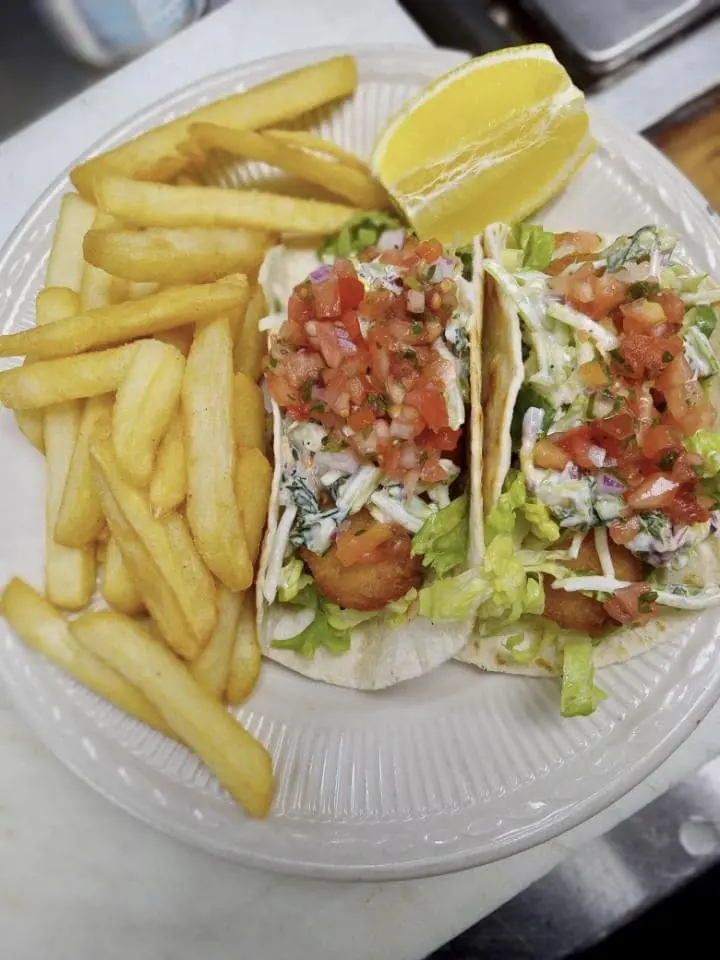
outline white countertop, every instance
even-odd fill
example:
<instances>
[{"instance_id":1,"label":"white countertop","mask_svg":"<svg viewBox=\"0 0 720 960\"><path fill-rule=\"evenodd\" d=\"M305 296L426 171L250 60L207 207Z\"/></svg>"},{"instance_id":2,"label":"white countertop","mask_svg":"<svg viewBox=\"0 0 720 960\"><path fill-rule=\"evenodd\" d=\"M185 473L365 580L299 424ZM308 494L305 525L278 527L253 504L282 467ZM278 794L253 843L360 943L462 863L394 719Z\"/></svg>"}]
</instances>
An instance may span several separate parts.
<instances>
[{"instance_id":1,"label":"white countertop","mask_svg":"<svg viewBox=\"0 0 720 960\"><path fill-rule=\"evenodd\" d=\"M236 957L335 960L340 942L345 960L400 960L420 957L488 913L554 866L566 853L624 818L718 752L720 708L716 708L681 749L639 787L593 820L547 844L496 864L455 876L391 884L342 884L299 880L250 871L206 855L156 833L110 805L59 765L31 735L0 693L0 951L9 960L128 960L229 960ZM0 243L55 174L101 135L146 104L198 78L238 63L300 47L371 42L422 43L423 37L392 0L306 0L235 1L0 146Z\"/></svg>"}]
</instances>

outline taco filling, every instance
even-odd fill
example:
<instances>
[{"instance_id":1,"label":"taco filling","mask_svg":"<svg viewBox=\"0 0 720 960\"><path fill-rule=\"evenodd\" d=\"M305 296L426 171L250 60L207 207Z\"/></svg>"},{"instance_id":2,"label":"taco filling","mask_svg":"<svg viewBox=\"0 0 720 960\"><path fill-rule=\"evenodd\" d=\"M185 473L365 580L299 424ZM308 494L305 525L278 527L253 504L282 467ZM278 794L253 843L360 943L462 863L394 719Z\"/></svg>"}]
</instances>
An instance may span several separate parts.
<instances>
[{"instance_id":1,"label":"taco filling","mask_svg":"<svg viewBox=\"0 0 720 960\"><path fill-rule=\"evenodd\" d=\"M276 421L276 470L280 470L277 525L268 543L262 591L265 602L308 610L303 630L273 642L271 646L311 657L320 646L335 654L349 649L352 628L380 616L391 628L419 614L423 592L468 562L468 495L465 485L465 432L470 394L470 337L477 310L466 264L436 241L405 240L401 233L398 242L381 251L373 245L354 257L342 257L318 267L292 291L283 323L271 338L266 373L266 387L280 414Z\"/></svg>"},{"instance_id":2,"label":"taco filling","mask_svg":"<svg viewBox=\"0 0 720 960\"><path fill-rule=\"evenodd\" d=\"M717 393L720 364L715 348L720 292L708 277L695 275L676 255L676 241L658 228L649 226L610 242L593 233L552 233L525 223L513 228L498 224L487 231L485 268L497 307L493 318L486 317L485 396L486 444L485 494L487 554L491 556L495 537L512 539L525 572L524 590L533 596L518 612L537 615L585 638L597 638L619 627L643 625L657 616L661 607L696 610L720 603L720 593L702 552L720 530L720 445ZM500 617L480 625L486 634L514 619L503 610Z\"/></svg>"}]
</instances>

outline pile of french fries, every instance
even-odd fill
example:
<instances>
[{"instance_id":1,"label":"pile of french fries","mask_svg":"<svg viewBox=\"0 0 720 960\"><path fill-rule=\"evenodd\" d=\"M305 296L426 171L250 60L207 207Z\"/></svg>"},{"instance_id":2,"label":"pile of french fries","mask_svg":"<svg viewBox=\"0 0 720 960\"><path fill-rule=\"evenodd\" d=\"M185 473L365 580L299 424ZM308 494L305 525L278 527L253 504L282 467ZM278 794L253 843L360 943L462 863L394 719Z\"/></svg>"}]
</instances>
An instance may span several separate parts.
<instances>
[{"instance_id":1,"label":"pile of french fries","mask_svg":"<svg viewBox=\"0 0 720 960\"><path fill-rule=\"evenodd\" d=\"M272 470L266 455L266 416L260 381L266 344L258 323L268 311L256 276L267 250L285 235L321 236L337 231L356 210L387 206L387 197L359 159L307 131L274 128L316 107L351 95L357 82L353 58L338 56L199 109L86 162L71 171L75 191L63 196L43 288L37 296L35 328L0 337L0 357L23 357L23 364L0 372L0 403L14 410L20 429L46 459L45 596L17 578L5 586L1 611L17 635L64 670L129 713L192 748L251 815L265 815L273 798L270 755L225 709L244 701L256 684L262 660L256 636L253 580L268 510ZM332 192L337 199L314 200L253 189L231 190L199 184L196 172L217 149L238 158L261 161ZM98 585L108 611L86 612Z\"/></svg>"}]
</instances>

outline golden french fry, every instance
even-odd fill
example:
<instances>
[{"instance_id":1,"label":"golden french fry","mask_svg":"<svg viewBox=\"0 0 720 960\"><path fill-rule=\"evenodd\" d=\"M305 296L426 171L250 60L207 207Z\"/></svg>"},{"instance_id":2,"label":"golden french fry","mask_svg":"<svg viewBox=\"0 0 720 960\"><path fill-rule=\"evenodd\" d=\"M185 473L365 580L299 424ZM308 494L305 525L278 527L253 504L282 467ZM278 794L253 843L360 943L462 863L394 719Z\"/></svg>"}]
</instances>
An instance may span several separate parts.
<instances>
[{"instance_id":1,"label":"golden french fry","mask_svg":"<svg viewBox=\"0 0 720 960\"><path fill-rule=\"evenodd\" d=\"M233 402L232 344L227 319L219 319L197 334L187 360L182 392L182 407L187 464L187 516L191 531L206 564L219 580L231 590L245 590L252 581L252 568L234 489L235 470L237 461L232 412Z\"/></svg>"},{"instance_id":2,"label":"golden french fry","mask_svg":"<svg viewBox=\"0 0 720 960\"><path fill-rule=\"evenodd\" d=\"M262 389L244 373L240 372L235 374L233 389L233 400L234 404L233 421L235 441L241 447L264 449L265 443L265 410Z\"/></svg>"},{"instance_id":3,"label":"golden french fry","mask_svg":"<svg viewBox=\"0 0 720 960\"><path fill-rule=\"evenodd\" d=\"M261 669L261 652L257 638L254 593L251 589L242 594L242 602L235 639L230 661L229 674L225 700L231 705L238 705L246 699L255 687Z\"/></svg>"},{"instance_id":4,"label":"golden french fry","mask_svg":"<svg viewBox=\"0 0 720 960\"><path fill-rule=\"evenodd\" d=\"M235 479L235 488L236 498L241 510L248 550L253 564L257 561L266 523L272 483L272 468L268 460L259 449L239 448Z\"/></svg>"},{"instance_id":5,"label":"golden french fry","mask_svg":"<svg viewBox=\"0 0 720 960\"><path fill-rule=\"evenodd\" d=\"M94 482L89 450L91 440L98 422L111 414L113 403L112 394L104 394L88 400L82 412L78 433L67 474L54 530L55 540L61 545L80 548L89 545L99 537L105 526L105 519L99 497Z\"/></svg>"},{"instance_id":6,"label":"golden french fry","mask_svg":"<svg viewBox=\"0 0 720 960\"><path fill-rule=\"evenodd\" d=\"M144 605L140 591L131 577L116 541L110 536L105 553L105 558L100 581L100 589L103 597L108 604L119 612L132 616L140 614L144 609Z\"/></svg>"},{"instance_id":7,"label":"golden french fry","mask_svg":"<svg viewBox=\"0 0 720 960\"><path fill-rule=\"evenodd\" d=\"M116 389L127 371L137 347L136 342L98 352L32 363L0 372L0 403L14 409L36 409L71 400L76 400L112 392Z\"/></svg>"},{"instance_id":8,"label":"golden french fry","mask_svg":"<svg viewBox=\"0 0 720 960\"><path fill-rule=\"evenodd\" d=\"M153 339L172 345L186 357L191 347L195 331L195 326L190 324L156 334Z\"/></svg>"},{"instance_id":9,"label":"golden french fry","mask_svg":"<svg viewBox=\"0 0 720 960\"><path fill-rule=\"evenodd\" d=\"M89 601L95 586L95 560L94 547L68 548L56 542L54 535L55 525L80 424L81 408L77 403L71 402L58 404L48 409L45 415L45 444L47 471L46 490L46 555L45 562L46 594L53 604L72 610L82 609Z\"/></svg>"},{"instance_id":10,"label":"golden french fry","mask_svg":"<svg viewBox=\"0 0 720 960\"><path fill-rule=\"evenodd\" d=\"M79 643L141 690L183 742L199 756L228 792L253 816L264 816L268 811L272 797L272 763L266 749L244 729L219 702L199 686L186 666L136 621L117 613L98 612L85 614L72 623L71 630Z\"/></svg>"},{"instance_id":11,"label":"golden french fry","mask_svg":"<svg viewBox=\"0 0 720 960\"><path fill-rule=\"evenodd\" d=\"M121 303L127 299L127 285L122 286L116 277L92 262L84 255L85 263L79 292L82 311L104 307L114 303ZM104 213L98 212L93 220L92 229L88 231L83 239L83 252L89 235L109 230L116 226L115 219Z\"/></svg>"},{"instance_id":12,"label":"golden french fry","mask_svg":"<svg viewBox=\"0 0 720 960\"><path fill-rule=\"evenodd\" d=\"M164 184L143 182L117 177L108 177L98 181L96 190L98 203L102 209L130 223L150 227L243 227L277 233L323 235L337 233L349 218L357 212L356 208L340 204L274 195L248 189L227 189L219 187L181 187Z\"/></svg>"},{"instance_id":13,"label":"golden french fry","mask_svg":"<svg viewBox=\"0 0 720 960\"><path fill-rule=\"evenodd\" d=\"M80 296L75 290L62 286L48 286L39 291L36 298L36 323L40 326L77 315L80 311Z\"/></svg>"},{"instance_id":14,"label":"golden french fry","mask_svg":"<svg viewBox=\"0 0 720 960\"><path fill-rule=\"evenodd\" d=\"M185 500L187 489L187 476L183 426L181 417L177 416L171 424L159 447L149 488L149 497L156 516L162 516L177 508Z\"/></svg>"},{"instance_id":15,"label":"golden french fry","mask_svg":"<svg viewBox=\"0 0 720 960\"><path fill-rule=\"evenodd\" d=\"M42 359L78 354L93 348L117 344L136 338L149 336L190 323L194 323L243 305L249 297L248 283L243 276L235 275L212 284L183 286L166 289L141 300L133 301L94 310L21 332L0 337L0 357L29 354Z\"/></svg>"},{"instance_id":16,"label":"golden french fry","mask_svg":"<svg viewBox=\"0 0 720 960\"><path fill-rule=\"evenodd\" d=\"M95 207L77 194L69 193L62 197L45 278L45 285L66 287L76 291L80 290L84 267L82 244L85 233L91 228L96 212Z\"/></svg>"},{"instance_id":17,"label":"golden french fry","mask_svg":"<svg viewBox=\"0 0 720 960\"><path fill-rule=\"evenodd\" d=\"M177 527L185 521L175 514L169 529L168 518L161 520L154 518L148 495L123 480L115 457L108 429L97 430L90 448L95 480L108 524L133 581L137 584L145 604L169 645L181 656L193 660L207 643L216 621L217 605L215 586L210 574L200 561L189 534L182 540L182 554L177 549Z\"/></svg>"},{"instance_id":18,"label":"golden french fry","mask_svg":"<svg viewBox=\"0 0 720 960\"><path fill-rule=\"evenodd\" d=\"M131 300L139 300L149 296L155 293L160 289L160 285L154 282L137 282L122 280L121 282L118 277L119 282L123 283L127 290L127 295L126 299Z\"/></svg>"},{"instance_id":19,"label":"golden french fry","mask_svg":"<svg viewBox=\"0 0 720 960\"><path fill-rule=\"evenodd\" d=\"M175 185L182 186L194 186L199 185L200 181L186 172L184 172L179 174L173 181Z\"/></svg>"},{"instance_id":20,"label":"golden french fry","mask_svg":"<svg viewBox=\"0 0 720 960\"><path fill-rule=\"evenodd\" d=\"M283 122L352 93L357 83L357 70L353 56L341 56L292 71L245 92L236 94L199 108L187 115L173 120L80 165L71 172L71 182L83 196L94 200L95 181L109 174L119 174L141 180L169 180L182 171L189 161L177 151L178 145L186 138L190 123L201 121L228 123L247 129L255 129Z\"/></svg>"},{"instance_id":21,"label":"golden french fry","mask_svg":"<svg viewBox=\"0 0 720 960\"><path fill-rule=\"evenodd\" d=\"M71 632L67 621L48 600L20 579L14 578L5 587L2 596L2 612L12 630L28 645L75 679L129 714L170 736L174 735L159 712L136 687L79 644Z\"/></svg>"},{"instance_id":22,"label":"golden french fry","mask_svg":"<svg viewBox=\"0 0 720 960\"><path fill-rule=\"evenodd\" d=\"M325 139L314 133L304 130L268 129L263 130L263 136L269 137L278 141L328 156L332 157L346 166L369 174L369 166L358 156L344 149L334 142Z\"/></svg>"},{"instance_id":23,"label":"golden french fry","mask_svg":"<svg viewBox=\"0 0 720 960\"><path fill-rule=\"evenodd\" d=\"M210 694L218 699L222 698L227 686L230 668L230 661L235 642L242 603L243 594L232 592L221 586L218 591L218 619L208 644L191 666L191 673L200 686Z\"/></svg>"},{"instance_id":24,"label":"golden french fry","mask_svg":"<svg viewBox=\"0 0 720 960\"><path fill-rule=\"evenodd\" d=\"M267 334L259 329L259 321L267 315L267 305L262 287L257 284L249 300L243 325L235 341L234 352L234 366L236 371L245 373L254 382L259 381L262 373L262 364L267 348Z\"/></svg>"},{"instance_id":25,"label":"golden french fry","mask_svg":"<svg viewBox=\"0 0 720 960\"><path fill-rule=\"evenodd\" d=\"M390 204L387 192L368 172L349 167L332 158L324 157L253 131L224 127L208 123L197 123L190 126L190 135L204 148L221 150L246 159L262 162L321 186L362 209L384 209Z\"/></svg>"},{"instance_id":26,"label":"golden french fry","mask_svg":"<svg viewBox=\"0 0 720 960\"><path fill-rule=\"evenodd\" d=\"M85 257L88 262L116 276L144 282L152 281L168 285L211 282L231 273L257 268L274 239L270 234L241 229L191 227L182 229L112 230L92 230L85 236L84 247Z\"/></svg>"},{"instance_id":27,"label":"golden french fry","mask_svg":"<svg viewBox=\"0 0 720 960\"><path fill-rule=\"evenodd\" d=\"M14 414L18 427L26 438L40 453L44 453L44 412L41 408L37 410L16 410Z\"/></svg>"},{"instance_id":28,"label":"golden french fry","mask_svg":"<svg viewBox=\"0 0 720 960\"><path fill-rule=\"evenodd\" d=\"M116 456L121 468L130 480L138 486L144 487L150 482L157 450L177 410L183 378L185 363L183 355L175 347L152 339L140 341L125 376L119 385L114 406L112 436Z\"/></svg>"}]
</instances>

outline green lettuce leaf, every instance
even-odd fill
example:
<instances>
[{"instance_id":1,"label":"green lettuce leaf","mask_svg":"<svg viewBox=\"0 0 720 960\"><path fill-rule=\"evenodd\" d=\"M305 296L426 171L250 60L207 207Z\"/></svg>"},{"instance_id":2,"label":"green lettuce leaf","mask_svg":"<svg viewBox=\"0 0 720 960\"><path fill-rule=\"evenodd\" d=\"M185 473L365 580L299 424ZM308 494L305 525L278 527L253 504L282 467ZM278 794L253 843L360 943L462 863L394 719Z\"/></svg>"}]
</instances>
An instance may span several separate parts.
<instances>
[{"instance_id":1,"label":"green lettuce leaf","mask_svg":"<svg viewBox=\"0 0 720 960\"><path fill-rule=\"evenodd\" d=\"M510 243L523 252L522 269L544 271L552 260L554 244L554 234L544 230L541 226L528 223L515 223L512 228L510 236Z\"/></svg>"},{"instance_id":2,"label":"green lettuce leaf","mask_svg":"<svg viewBox=\"0 0 720 960\"><path fill-rule=\"evenodd\" d=\"M418 600L418 590L412 587L404 596L386 605L385 610L387 617L387 623L390 628L399 626L407 622L411 617Z\"/></svg>"},{"instance_id":3,"label":"green lettuce leaf","mask_svg":"<svg viewBox=\"0 0 720 960\"><path fill-rule=\"evenodd\" d=\"M708 305L697 305L688 310L683 321L683 331L695 326L708 340L712 336L718 321L717 315L712 307Z\"/></svg>"},{"instance_id":4,"label":"green lettuce leaf","mask_svg":"<svg viewBox=\"0 0 720 960\"><path fill-rule=\"evenodd\" d=\"M473 248L471 244L459 247L455 250L455 254L462 263L462 276L468 282L472 280L473 276Z\"/></svg>"},{"instance_id":5,"label":"green lettuce leaf","mask_svg":"<svg viewBox=\"0 0 720 960\"><path fill-rule=\"evenodd\" d=\"M569 641L564 645L561 688L561 713L562 717L586 716L591 714L601 700L606 699L606 694L594 685L593 647L591 641L583 639Z\"/></svg>"},{"instance_id":6,"label":"green lettuce leaf","mask_svg":"<svg viewBox=\"0 0 720 960\"><path fill-rule=\"evenodd\" d=\"M312 577L305 570L303 561L297 557L293 557L281 568L279 580L278 599L285 603L295 602L297 595L306 587L312 584Z\"/></svg>"},{"instance_id":7,"label":"green lettuce leaf","mask_svg":"<svg viewBox=\"0 0 720 960\"><path fill-rule=\"evenodd\" d=\"M318 250L318 255L322 258L328 258L347 257L361 252L368 247L376 244L381 234L387 230L402 228L406 229L406 225L397 217L381 211L372 211L358 214L347 221L339 233L326 239Z\"/></svg>"},{"instance_id":8,"label":"green lettuce leaf","mask_svg":"<svg viewBox=\"0 0 720 960\"><path fill-rule=\"evenodd\" d=\"M492 585L482 571L470 570L456 576L437 580L419 590L419 613L431 621L462 620L472 615L478 603L487 598L492 593Z\"/></svg>"},{"instance_id":9,"label":"green lettuce leaf","mask_svg":"<svg viewBox=\"0 0 720 960\"><path fill-rule=\"evenodd\" d=\"M377 616L377 612L373 611L361 611L344 608L329 602L323 602L323 609L327 620L330 626L334 629L343 632L351 630L360 624L369 620Z\"/></svg>"},{"instance_id":10,"label":"green lettuce leaf","mask_svg":"<svg viewBox=\"0 0 720 960\"><path fill-rule=\"evenodd\" d=\"M720 433L706 430L699 430L693 435L685 439L685 445L687 450L702 457L702 474L704 478L715 477L720 471Z\"/></svg>"},{"instance_id":11,"label":"green lettuce leaf","mask_svg":"<svg viewBox=\"0 0 720 960\"><path fill-rule=\"evenodd\" d=\"M335 629L329 622L324 608L320 607L317 611L313 620L305 629L292 638L272 641L272 648L292 650L310 661L320 647L324 647L333 655L339 655L346 652L350 647L351 641L350 632Z\"/></svg>"},{"instance_id":12,"label":"green lettuce leaf","mask_svg":"<svg viewBox=\"0 0 720 960\"><path fill-rule=\"evenodd\" d=\"M515 448L519 448L522 437L522 423L527 410L532 407L541 409L545 412L544 426L550 425L554 414L554 409L548 400L543 397L532 385L526 383L521 386L514 408L511 426L511 437Z\"/></svg>"},{"instance_id":13,"label":"green lettuce leaf","mask_svg":"<svg viewBox=\"0 0 720 960\"><path fill-rule=\"evenodd\" d=\"M541 614L544 609L544 591L540 580L527 574L523 560L518 554L517 546L511 535L498 535L488 544L483 562L484 571L492 589L491 595L483 602L478 611L478 618L482 620L500 620L506 624L513 623L526 614Z\"/></svg>"},{"instance_id":14,"label":"green lettuce leaf","mask_svg":"<svg viewBox=\"0 0 720 960\"><path fill-rule=\"evenodd\" d=\"M662 250L664 239L660 230L656 226L649 225L640 228L633 235L623 235L619 237L604 251L598 256L606 259L608 272L615 272L628 262L638 262L644 259L648 259L659 246Z\"/></svg>"},{"instance_id":15,"label":"green lettuce leaf","mask_svg":"<svg viewBox=\"0 0 720 960\"><path fill-rule=\"evenodd\" d=\"M440 578L467 560L468 546L468 494L463 494L448 505L430 516L412 540L412 556L423 555L422 565L433 569Z\"/></svg>"},{"instance_id":16,"label":"green lettuce leaf","mask_svg":"<svg viewBox=\"0 0 720 960\"><path fill-rule=\"evenodd\" d=\"M560 529L545 505L536 499L528 496L522 474L516 471L510 471L505 483L505 488L486 520L486 530L491 538L500 534L522 533L523 538L528 531L526 526L519 527L518 521L520 517L527 521L530 531L540 540L546 543L556 542L560 535Z\"/></svg>"}]
</instances>

